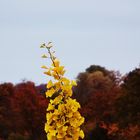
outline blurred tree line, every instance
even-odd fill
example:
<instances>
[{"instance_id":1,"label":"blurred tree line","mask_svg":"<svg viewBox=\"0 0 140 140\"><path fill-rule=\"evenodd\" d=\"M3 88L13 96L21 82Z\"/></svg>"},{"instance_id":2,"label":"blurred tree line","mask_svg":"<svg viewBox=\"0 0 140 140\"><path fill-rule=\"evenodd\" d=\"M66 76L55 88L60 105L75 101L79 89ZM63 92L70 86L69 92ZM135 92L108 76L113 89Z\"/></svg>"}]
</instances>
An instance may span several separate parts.
<instances>
[{"instance_id":1,"label":"blurred tree line","mask_svg":"<svg viewBox=\"0 0 140 140\"><path fill-rule=\"evenodd\" d=\"M80 113L85 117L85 122L83 126L82 126L85 133L85 140L140 140L140 68L137 68L127 74L123 76L118 72L108 70L101 66L96 65L92 65L77 76L77 86L73 88L73 98L76 98L81 105ZM24 82L14 85L11 83L1 83L0 86L0 140L46 140L46 135L44 131L44 124L46 121L46 110L48 103L48 101L45 96L46 87L44 83L38 86L37 86L32 82Z\"/></svg>"}]
</instances>

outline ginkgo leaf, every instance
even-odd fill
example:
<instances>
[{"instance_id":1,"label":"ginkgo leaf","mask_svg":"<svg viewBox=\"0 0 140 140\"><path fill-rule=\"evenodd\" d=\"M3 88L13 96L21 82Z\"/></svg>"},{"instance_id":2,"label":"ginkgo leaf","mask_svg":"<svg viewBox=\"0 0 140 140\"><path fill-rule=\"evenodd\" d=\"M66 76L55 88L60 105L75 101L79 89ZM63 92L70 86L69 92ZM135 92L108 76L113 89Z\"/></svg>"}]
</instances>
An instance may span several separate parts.
<instances>
[{"instance_id":1,"label":"ginkgo leaf","mask_svg":"<svg viewBox=\"0 0 140 140\"><path fill-rule=\"evenodd\" d=\"M76 81L72 80L71 82L72 86L77 86L77 85Z\"/></svg>"},{"instance_id":2,"label":"ginkgo leaf","mask_svg":"<svg viewBox=\"0 0 140 140\"><path fill-rule=\"evenodd\" d=\"M41 45L40 48L45 48L45 43Z\"/></svg>"},{"instance_id":3,"label":"ginkgo leaf","mask_svg":"<svg viewBox=\"0 0 140 140\"><path fill-rule=\"evenodd\" d=\"M43 54L42 57L43 58L47 58L47 55Z\"/></svg>"},{"instance_id":4,"label":"ginkgo leaf","mask_svg":"<svg viewBox=\"0 0 140 140\"><path fill-rule=\"evenodd\" d=\"M47 91L45 93L47 98L50 99L47 110L46 117L47 122L45 124L45 132L46 130L48 140L54 140L58 139L65 140L63 139L70 140L77 140L80 138L84 139L84 133L80 128L80 124L81 126L84 122L84 117L82 117L78 110L81 106L80 105L76 100L71 98L73 92L72 87L77 85L76 81L72 80L70 80L64 76L65 71L64 66L60 65L60 61L56 58L54 52L49 48L53 47L52 42L50 42L46 45L42 44L41 48L45 47L48 51L48 56L44 54L43 56L42 54L42 58L50 58L51 62L51 66L47 68L44 64L41 68L44 68L45 70L44 74L53 78L52 80L49 80L46 86Z\"/></svg>"},{"instance_id":5,"label":"ginkgo leaf","mask_svg":"<svg viewBox=\"0 0 140 140\"><path fill-rule=\"evenodd\" d=\"M47 75L50 76L51 76L51 72L50 71L47 71L43 73Z\"/></svg>"},{"instance_id":6,"label":"ginkgo leaf","mask_svg":"<svg viewBox=\"0 0 140 140\"><path fill-rule=\"evenodd\" d=\"M44 65L42 66L40 67L44 69L49 69Z\"/></svg>"},{"instance_id":7,"label":"ginkgo leaf","mask_svg":"<svg viewBox=\"0 0 140 140\"><path fill-rule=\"evenodd\" d=\"M54 62L55 67L59 67L60 63L61 62L57 59L55 59Z\"/></svg>"},{"instance_id":8,"label":"ginkgo leaf","mask_svg":"<svg viewBox=\"0 0 140 140\"><path fill-rule=\"evenodd\" d=\"M51 88L53 86L53 82L50 80L47 84L47 88Z\"/></svg>"},{"instance_id":9,"label":"ginkgo leaf","mask_svg":"<svg viewBox=\"0 0 140 140\"><path fill-rule=\"evenodd\" d=\"M53 47L52 42L49 42L46 47L46 48L50 48L49 49Z\"/></svg>"},{"instance_id":10,"label":"ginkgo leaf","mask_svg":"<svg viewBox=\"0 0 140 140\"><path fill-rule=\"evenodd\" d=\"M83 140L84 136L84 133L81 129L80 131L80 135L79 135Z\"/></svg>"},{"instance_id":11,"label":"ginkgo leaf","mask_svg":"<svg viewBox=\"0 0 140 140\"><path fill-rule=\"evenodd\" d=\"M52 96L55 92L55 90L53 88L49 90L45 93L46 95L46 97L52 97Z\"/></svg>"}]
</instances>

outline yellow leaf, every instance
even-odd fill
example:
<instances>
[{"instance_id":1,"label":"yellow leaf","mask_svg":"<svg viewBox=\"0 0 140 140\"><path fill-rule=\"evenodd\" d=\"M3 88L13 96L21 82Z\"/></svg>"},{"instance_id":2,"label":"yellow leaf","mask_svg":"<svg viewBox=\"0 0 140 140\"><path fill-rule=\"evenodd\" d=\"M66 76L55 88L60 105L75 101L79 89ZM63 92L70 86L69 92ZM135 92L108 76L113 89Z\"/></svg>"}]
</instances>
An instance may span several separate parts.
<instances>
[{"instance_id":1,"label":"yellow leaf","mask_svg":"<svg viewBox=\"0 0 140 140\"><path fill-rule=\"evenodd\" d=\"M60 76L59 78L59 75L54 72L53 71L52 76L55 78L53 79L59 80Z\"/></svg>"},{"instance_id":2,"label":"yellow leaf","mask_svg":"<svg viewBox=\"0 0 140 140\"><path fill-rule=\"evenodd\" d=\"M54 61L55 67L59 67L60 63L58 59L55 59Z\"/></svg>"},{"instance_id":3,"label":"yellow leaf","mask_svg":"<svg viewBox=\"0 0 140 140\"><path fill-rule=\"evenodd\" d=\"M46 96L48 97L52 97L52 96L55 92L56 91L52 88L46 92Z\"/></svg>"},{"instance_id":4,"label":"yellow leaf","mask_svg":"<svg viewBox=\"0 0 140 140\"><path fill-rule=\"evenodd\" d=\"M56 105L60 103L61 102L63 102L62 99L63 98L62 95L60 95L56 97L55 96L54 100L50 100L50 103L54 105Z\"/></svg>"},{"instance_id":5,"label":"yellow leaf","mask_svg":"<svg viewBox=\"0 0 140 140\"><path fill-rule=\"evenodd\" d=\"M45 128L44 129L46 133L47 133L49 129L49 126L46 122L45 124Z\"/></svg>"},{"instance_id":6,"label":"yellow leaf","mask_svg":"<svg viewBox=\"0 0 140 140\"><path fill-rule=\"evenodd\" d=\"M77 85L76 81L72 80L71 82L72 86L77 86Z\"/></svg>"},{"instance_id":7,"label":"yellow leaf","mask_svg":"<svg viewBox=\"0 0 140 140\"><path fill-rule=\"evenodd\" d=\"M84 137L84 133L81 129L80 132L79 136L83 139Z\"/></svg>"},{"instance_id":8,"label":"yellow leaf","mask_svg":"<svg viewBox=\"0 0 140 140\"><path fill-rule=\"evenodd\" d=\"M53 82L50 80L47 85L47 88L51 88L53 86Z\"/></svg>"},{"instance_id":9,"label":"yellow leaf","mask_svg":"<svg viewBox=\"0 0 140 140\"><path fill-rule=\"evenodd\" d=\"M44 65L42 66L40 67L44 69L49 69Z\"/></svg>"},{"instance_id":10,"label":"yellow leaf","mask_svg":"<svg viewBox=\"0 0 140 140\"><path fill-rule=\"evenodd\" d=\"M47 75L50 76L51 76L51 71L50 70L43 73Z\"/></svg>"},{"instance_id":11,"label":"yellow leaf","mask_svg":"<svg viewBox=\"0 0 140 140\"><path fill-rule=\"evenodd\" d=\"M54 110L55 109L53 105L50 103L49 104L47 110L47 111Z\"/></svg>"}]
</instances>

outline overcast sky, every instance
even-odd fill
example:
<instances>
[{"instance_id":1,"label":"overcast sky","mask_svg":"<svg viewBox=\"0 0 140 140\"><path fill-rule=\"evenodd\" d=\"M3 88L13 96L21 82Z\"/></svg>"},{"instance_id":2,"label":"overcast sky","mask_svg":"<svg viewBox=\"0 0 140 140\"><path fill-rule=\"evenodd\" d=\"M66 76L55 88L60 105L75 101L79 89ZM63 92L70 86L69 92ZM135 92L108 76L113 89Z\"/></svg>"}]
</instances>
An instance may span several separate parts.
<instances>
[{"instance_id":1,"label":"overcast sky","mask_svg":"<svg viewBox=\"0 0 140 140\"><path fill-rule=\"evenodd\" d=\"M131 70L140 65L140 0L10 0L0 0L0 82L11 82L16 83L20 82L24 79L33 81L37 84L46 83L48 79L43 73L40 67L41 65L47 63L39 57L44 52L38 47L45 42L52 41L58 57L66 68L67 72L66 76L71 79L75 79L79 72L83 72L88 67L93 64L100 65L105 67L110 70L119 70L123 75Z\"/></svg>"}]
</instances>

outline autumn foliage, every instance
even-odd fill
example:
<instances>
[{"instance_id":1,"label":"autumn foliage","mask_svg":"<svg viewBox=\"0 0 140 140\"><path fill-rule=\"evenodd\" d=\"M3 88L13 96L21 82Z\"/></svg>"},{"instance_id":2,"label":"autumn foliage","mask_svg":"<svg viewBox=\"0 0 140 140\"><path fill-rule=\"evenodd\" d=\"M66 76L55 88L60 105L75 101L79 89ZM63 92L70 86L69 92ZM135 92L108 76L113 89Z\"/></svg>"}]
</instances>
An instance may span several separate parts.
<instances>
[{"instance_id":1,"label":"autumn foliage","mask_svg":"<svg viewBox=\"0 0 140 140\"><path fill-rule=\"evenodd\" d=\"M76 103L76 110L79 109L80 113L85 119L85 121L81 128L85 134L84 140L140 140L140 74L140 68L137 68L125 75L120 75L119 72L107 70L107 69L101 66L96 65L92 65L83 72L79 73L76 79L77 86L72 86L72 91L69 90L69 93L73 92L72 98L68 98L70 102L64 102L67 103L71 106L71 102L74 104ZM47 121L46 118L46 110L48 107L48 111L55 112L54 108L57 101L61 101L56 98L63 98L58 95L58 91L56 94L52 94L51 87L56 84L61 84L58 80L54 81L49 81L46 88L46 83L37 86L33 82L29 81L20 83L15 85L11 83L1 83L0 86L0 140L46 140L46 133L44 129L44 126ZM55 109L61 108L66 115L71 116L71 113L65 113L66 110L64 108L68 105L59 104L61 106ZM57 121L58 125L60 124L56 115L53 121ZM66 83L72 82L63 79L61 82ZM51 98L51 104L49 103L51 94L53 97L53 101ZM72 125L76 125L75 123L73 124L74 120L71 120ZM60 85L66 90L68 89L62 86L64 85ZM60 66L57 60L56 64ZM45 92L47 92L47 99L46 97ZM80 103L81 107L82 108L78 108ZM50 132L50 127L48 131L46 132ZM50 117L49 121L52 121ZM48 74L52 72L51 70ZM77 100L79 104L76 102Z\"/></svg>"},{"instance_id":2,"label":"autumn foliage","mask_svg":"<svg viewBox=\"0 0 140 140\"><path fill-rule=\"evenodd\" d=\"M47 49L49 57L45 54L41 57L45 58L49 58L51 61L51 66L49 67L43 65L42 68L46 69L44 73L45 75L53 77L53 82L51 79L47 84L47 86L46 97L49 98L49 102L47 110L46 118L47 120L45 124L45 130L47 134L47 139L50 140L79 140L79 138L84 138L84 134L83 130L79 127L83 124L84 120L84 119L81 115L78 110L80 108L80 104L74 99L71 98L72 94L73 94L72 87L77 85L75 81L71 80L70 80L64 76L65 72L64 66L60 66L60 62L54 55L54 54L51 49L52 47L51 43L48 43L48 45L43 44L40 48Z\"/></svg>"},{"instance_id":3,"label":"autumn foliage","mask_svg":"<svg viewBox=\"0 0 140 140\"><path fill-rule=\"evenodd\" d=\"M46 108L48 102L45 98L39 86L34 86L36 85L32 82L25 82L15 85L11 84L13 83L4 83L0 85L0 138L6 140L16 140L23 139L44 140L45 138L44 128L44 124L46 120L45 116Z\"/></svg>"}]
</instances>

